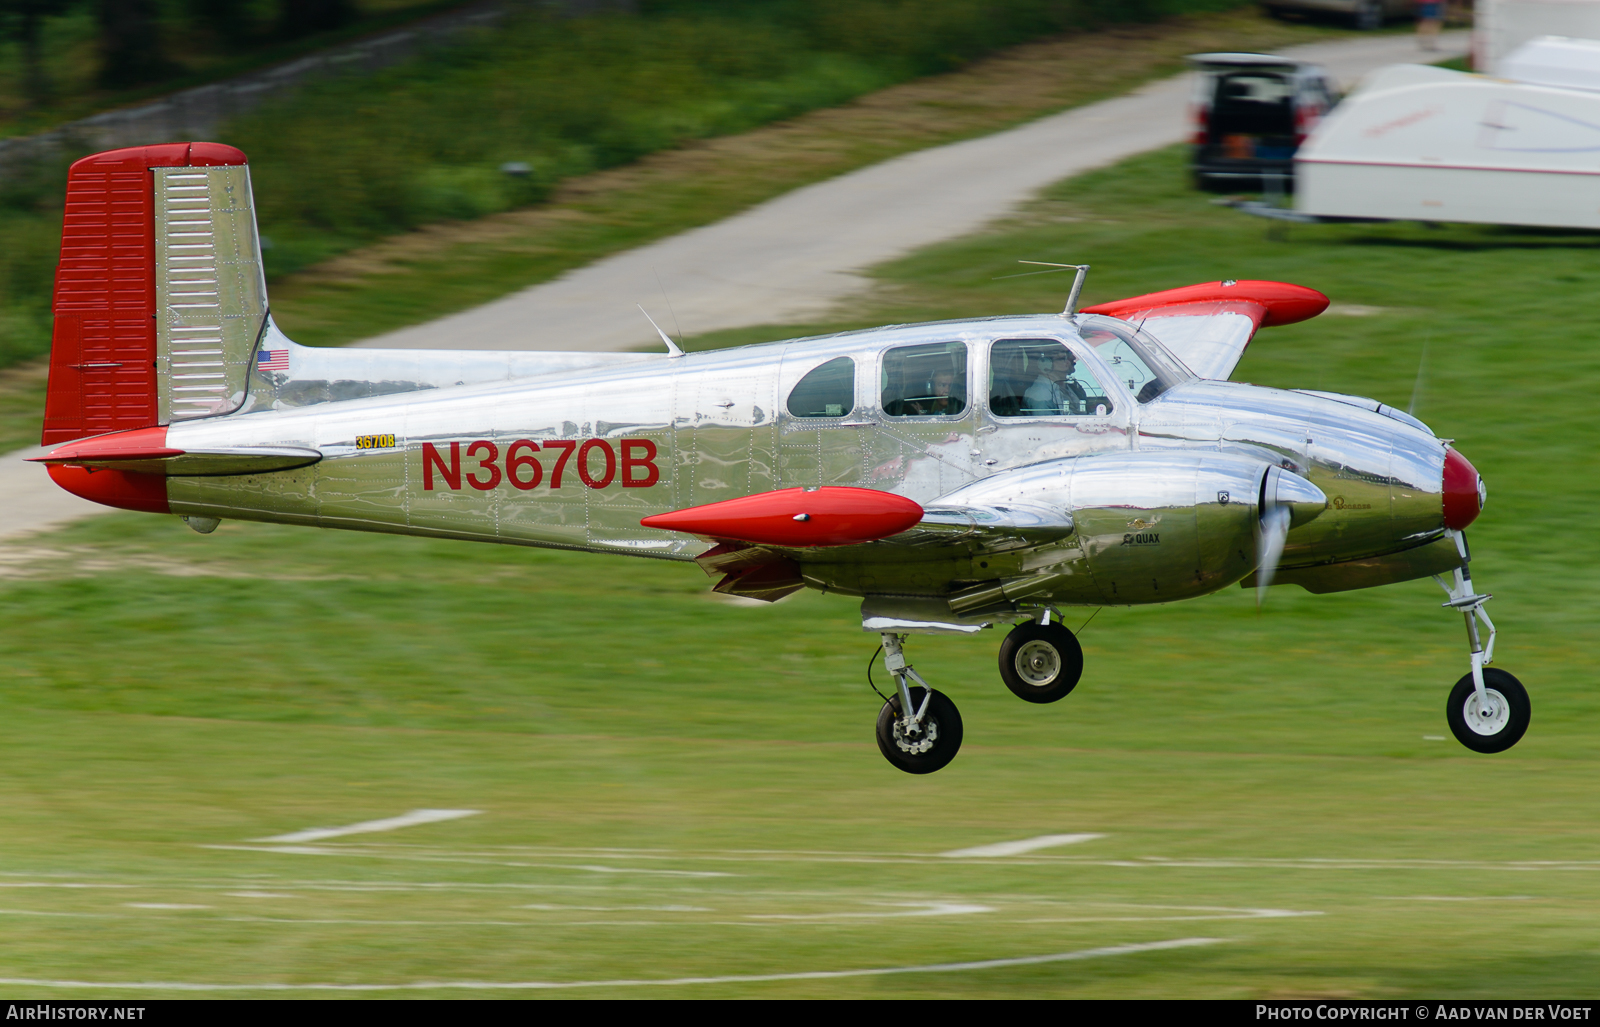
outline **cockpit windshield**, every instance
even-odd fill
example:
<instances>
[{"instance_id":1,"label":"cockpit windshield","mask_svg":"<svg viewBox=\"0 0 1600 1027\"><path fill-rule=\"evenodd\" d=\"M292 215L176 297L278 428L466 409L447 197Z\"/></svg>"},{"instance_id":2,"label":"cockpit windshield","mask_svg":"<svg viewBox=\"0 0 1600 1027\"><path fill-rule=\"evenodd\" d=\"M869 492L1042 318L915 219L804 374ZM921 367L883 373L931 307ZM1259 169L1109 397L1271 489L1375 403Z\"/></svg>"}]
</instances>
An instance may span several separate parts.
<instances>
[{"instance_id":1,"label":"cockpit windshield","mask_svg":"<svg viewBox=\"0 0 1600 1027\"><path fill-rule=\"evenodd\" d=\"M1089 316L1081 318L1078 326L1080 336L1110 368L1115 377L1122 382L1141 404L1149 402L1174 386L1195 377L1192 373L1151 338L1127 325L1109 318Z\"/></svg>"}]
</instances>

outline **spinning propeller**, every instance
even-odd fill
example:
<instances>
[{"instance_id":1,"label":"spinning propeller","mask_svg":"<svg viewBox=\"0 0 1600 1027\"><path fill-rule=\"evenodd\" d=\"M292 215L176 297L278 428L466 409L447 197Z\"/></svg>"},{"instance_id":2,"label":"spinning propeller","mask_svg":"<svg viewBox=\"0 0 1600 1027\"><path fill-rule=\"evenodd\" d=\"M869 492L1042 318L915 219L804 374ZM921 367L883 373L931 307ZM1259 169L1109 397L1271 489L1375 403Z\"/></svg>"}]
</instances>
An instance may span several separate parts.
<instances>
[{"instance_id":1,"label":"spinning propeller","mask_svg":"<svg viewBox=\"0 0 1600 1027\"><path fill-rule=\"evenodd\" d=\"M1326 495L1307 479L1278 467L1271 467L1263 477L1260 496L1259 528L1257 538L1257 606L1261 607L1282 555L1289 531L1314 519L1327 508Z\"/></svg>"}]
</instances>

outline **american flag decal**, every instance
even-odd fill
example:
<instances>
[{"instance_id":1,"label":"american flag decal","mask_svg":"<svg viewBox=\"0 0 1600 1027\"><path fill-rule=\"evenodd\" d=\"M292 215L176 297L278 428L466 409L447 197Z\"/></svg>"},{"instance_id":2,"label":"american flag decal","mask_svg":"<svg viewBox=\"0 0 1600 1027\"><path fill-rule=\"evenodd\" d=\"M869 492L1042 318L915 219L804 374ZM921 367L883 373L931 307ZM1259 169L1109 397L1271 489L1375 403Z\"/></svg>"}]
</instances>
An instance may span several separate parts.
<instances>
[{"instance_id":1,"label":"american flag decal","mask_svg":"<svg viewBox=\"0 0 1600 1027\"><path fill-rule=\"evenodd\" d=\"M289 368L289 353L288 349L274 350L264 350L257 352L257 370L265 372L278 371L287 372Z\"/></svg>"}]
</instances>

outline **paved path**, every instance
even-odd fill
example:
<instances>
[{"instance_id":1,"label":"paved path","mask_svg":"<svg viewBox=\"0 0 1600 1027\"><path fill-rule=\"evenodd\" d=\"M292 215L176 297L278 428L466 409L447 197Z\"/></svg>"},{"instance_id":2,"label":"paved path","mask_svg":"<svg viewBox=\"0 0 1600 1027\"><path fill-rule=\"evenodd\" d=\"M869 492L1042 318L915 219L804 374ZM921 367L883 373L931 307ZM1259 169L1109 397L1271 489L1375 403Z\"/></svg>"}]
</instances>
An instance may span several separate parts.
<instances>
[{"instance_id":1,"label":"paved path","mask_svg":"<svg viewBox=\"0 0 1600 1027\"><path fill-rule=\"evenodd\" d=\"M755 324L793 322L822 316L834 305L871 285L856 270L976 230L1060 179L1183 139L1186 135L1186 76L1150 84L1129 95L1064 112L1004 132L911 154L791 192L736 216L602 261L480 307L358 343L384 347L615 350L649 344L656 338L633 304L643 302L670 329L657 273L670 296L678 324L692 334ZM0 540L51 527L106 510L55 488L40 465L23 463L36 449L0 457ZM1419 59L1414 40L1407 34L1298 47L1285 53L1322 63L1347 86L1373 68ZM1466 52L1466 33L1445 33L1435 60Z\"/></svg>"},{"instance_id":2,"label":"paved path","mask_svg":"<svg viewBox=\"0 0 1600 1027\"><path fill-rule=\"evenodd\" d=\"M479 307L358 342L362 347L619 350L651 344L656 336L635 305L641 303L671 332L665 292L683 332L694 334L735 327L820 320L837 302L867 290L871 282L855 272L939 241L963 236L1000 217L1052 182L1187 138L1188 78L1183 76L1148 85L1126 96L1066 111L1000 133L913 153L793 191L736 216L601 261ZM1375 68L1420 59L1414 38L1409 33L1311 45L1282 52L1326 65L1345 86ZM1435 61L1466 52L1467 33L1446 33Z\"/></svg>"}]
</instances>

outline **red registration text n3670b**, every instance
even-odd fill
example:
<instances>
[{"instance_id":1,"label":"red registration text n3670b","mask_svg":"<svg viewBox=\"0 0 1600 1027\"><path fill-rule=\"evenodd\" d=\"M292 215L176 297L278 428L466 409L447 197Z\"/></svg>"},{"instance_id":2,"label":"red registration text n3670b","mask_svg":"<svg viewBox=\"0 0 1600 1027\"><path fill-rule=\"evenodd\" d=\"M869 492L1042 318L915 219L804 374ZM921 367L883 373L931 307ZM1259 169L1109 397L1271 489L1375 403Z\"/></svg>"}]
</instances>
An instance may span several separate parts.
<instances>
[{"instance_id":1,"label":"red registration text n3670b","mask_svg":"<svg viewBox=\"0 0 1600 1027\"><path fill-rule=\"evenodd\" d=\"M491 491L503 483L523 492L543 486L558 490L571 480L568 473L571 469L584 487L602 490L615 482L624 487L642 488L656 485L661 475L655 461L658 451L654 440L621 438L614 448L610 440L594 438L584 440L548 440L542 443L522 438L508 445L503 454L498 444L488 440L449 443L448 456L432 443L422 443L423 487L426 492L441 488L459 491L465 486L480 491ZM463 446L469 465L463 474Z\"/></svg>"}]
</instances>

